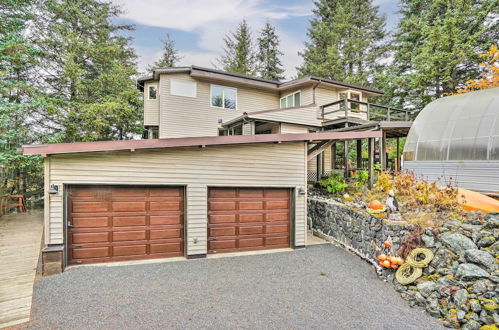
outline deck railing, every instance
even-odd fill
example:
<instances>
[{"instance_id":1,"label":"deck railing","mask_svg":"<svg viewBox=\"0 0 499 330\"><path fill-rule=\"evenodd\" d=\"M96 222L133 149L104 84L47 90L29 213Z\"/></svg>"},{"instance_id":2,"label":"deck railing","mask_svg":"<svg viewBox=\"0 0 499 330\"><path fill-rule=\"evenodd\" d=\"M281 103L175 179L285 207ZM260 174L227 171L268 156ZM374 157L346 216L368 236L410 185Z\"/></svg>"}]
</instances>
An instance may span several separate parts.
<instances>
[{"instance_id":1,"label":"deck railing","mask_svg":"<svg viewBox=\"0 0 499 330\"><path fill-rule=\"evenodd\" d=\"M344 99L336 101L321 106L321 112L322 120L331 120L333 119L353 117L366 119L370 121L373 120L396 121L412 121L414 118L415 111L396 108L352 99ZM334 108L328 111L328 109Z\"/></svg>"}]
</instances>

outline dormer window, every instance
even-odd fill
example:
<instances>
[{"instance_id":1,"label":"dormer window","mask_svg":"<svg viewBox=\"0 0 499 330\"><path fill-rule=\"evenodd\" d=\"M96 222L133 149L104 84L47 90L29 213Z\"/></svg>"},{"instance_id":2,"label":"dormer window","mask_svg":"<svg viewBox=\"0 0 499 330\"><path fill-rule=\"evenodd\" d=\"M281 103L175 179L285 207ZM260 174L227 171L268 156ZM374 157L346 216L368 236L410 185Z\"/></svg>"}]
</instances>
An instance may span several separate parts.
<instances>
[{"instance_id":1,"label":"dormer window","mask_svg":"<svg viewBox=\"0 0 499 330\"><path fill-rule=\"evenodd\" d=\"M229 109L236 109L237 105L237 89L223 86L215 85L211 85L211 106L220 108Z\"/></svg>"},{"instance_id":2,"label":"dormer window","mask_svg":"<svg viewBox=\"0 0 499 330\"><path fill-rule=\"evenodd\" d=\"M302 92L298 91L291 94L285 96L280 99L280 107L282 108L286 108L300 106L300 101L301 93Z\"/></svg>"},{"instance_id":3,"label":"dormer window","mask_svg":"<svg viewBox=\"0 0 499 330\"><path fill-rule=\"evenodd\" d=\"M157 98L157 85L149 85L148 88L148 99L151 100L156 100Z\"/></svg>"}]
</instances>

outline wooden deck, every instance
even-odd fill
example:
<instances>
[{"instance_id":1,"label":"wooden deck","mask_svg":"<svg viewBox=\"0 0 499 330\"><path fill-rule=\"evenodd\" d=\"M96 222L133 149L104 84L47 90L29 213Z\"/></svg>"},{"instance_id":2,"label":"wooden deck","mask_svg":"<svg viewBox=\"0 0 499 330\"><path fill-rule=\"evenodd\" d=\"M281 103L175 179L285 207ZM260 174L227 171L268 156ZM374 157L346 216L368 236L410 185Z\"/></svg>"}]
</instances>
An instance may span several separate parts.
<instances>
[{"instance_id":1,"label":"wooden deck","mask_svg":"<svg viewBox=\"0 0 499 330\"><path fill-rule=\"evenodd\" d=\"M43 214L40 210L32 212L0 216L0 328L11 326L29 321L30 316L33 287L40 249L43 227Z\"/></svg>"}]
</instances>

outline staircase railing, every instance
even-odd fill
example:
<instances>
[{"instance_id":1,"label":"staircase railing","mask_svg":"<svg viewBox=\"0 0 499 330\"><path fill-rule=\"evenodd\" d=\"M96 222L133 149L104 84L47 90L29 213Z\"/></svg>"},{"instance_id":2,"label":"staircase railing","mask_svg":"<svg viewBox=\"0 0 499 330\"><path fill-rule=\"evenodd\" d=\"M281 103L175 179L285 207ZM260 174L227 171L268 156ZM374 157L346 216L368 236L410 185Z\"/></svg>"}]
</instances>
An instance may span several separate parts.
<instances>
[{"instance_id":1,"label":"staircase railing","mask_svg":"<svg viewBox=\"0 0 499 330\"><path fill-rule=\"evenodd\" d=\"M343 117L347 118L352 116L354 114L365 114L365 118L368 120L402 121L412 121L416 112L412 110L401 109L352 99L344 99L336 101L321 106L321 114L322 120L326 120L337 119ZM327 111L327 109L336 106L338 108ZM328 116L335 114L334 118L327 118Z\"/></svg>"}]
</instances>

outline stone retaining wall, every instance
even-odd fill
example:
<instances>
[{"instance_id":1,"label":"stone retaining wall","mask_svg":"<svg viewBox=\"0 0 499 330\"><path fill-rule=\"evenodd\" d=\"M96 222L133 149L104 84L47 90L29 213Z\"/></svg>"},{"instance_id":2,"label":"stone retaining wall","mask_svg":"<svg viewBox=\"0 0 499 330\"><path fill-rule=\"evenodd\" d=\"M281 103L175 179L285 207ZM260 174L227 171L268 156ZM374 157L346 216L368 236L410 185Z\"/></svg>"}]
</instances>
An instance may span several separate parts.
<instances>
[{"instance_id":1,"label":"stone retaining wall","mask_svg":"<svg viewBox=\"0 0 499 330\"><path fill-rule=\"evenodd\" d=\"M499 323L499 213L484 214L480 212L468 212L465 219L449 220L444 226L437 228L425 228L421 246L431 249L435 256L428 267L424 268L422 277L415 282L405 286L398 283L394 277L394 271L384 270L385 277L411 306L421 306L432 316L440 318L445 327L469 329L498 329L495 325ZM381 248L384 241L390 236L393 242L393 253L398 250L401 240L411 229L411 225L401 225L374 217L364 211L352 209L343 204L322 197L308 197L308 217L309 225L312 229L341 244L376 265L376 256L382 252L375 248Z\"/></svg>"}]
</instances>

